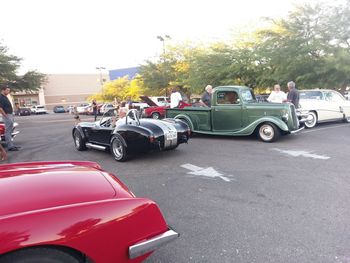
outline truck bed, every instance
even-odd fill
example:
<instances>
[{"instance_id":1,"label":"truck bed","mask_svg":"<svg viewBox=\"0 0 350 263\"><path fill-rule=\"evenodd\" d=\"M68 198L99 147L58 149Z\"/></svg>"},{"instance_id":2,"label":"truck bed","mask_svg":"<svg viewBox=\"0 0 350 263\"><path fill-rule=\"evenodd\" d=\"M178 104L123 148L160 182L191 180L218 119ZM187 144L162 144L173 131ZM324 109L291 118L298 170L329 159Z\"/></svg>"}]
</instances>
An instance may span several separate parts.
<instances>
[{"instance_id":1,"label":"truck bed","mask_svg":"<svg viewBox=\"0 0 350 263\"><path fill-rule=\"evenodd\" d=\"M191 120L191 121L193 125L193 130L211 131L211 108L207 107L186 107L182 109L176 108L166 109L166 117L169 118L173 118L177 116L181 119L181 115L185 113Z\"/></svg>"}]
</instances>

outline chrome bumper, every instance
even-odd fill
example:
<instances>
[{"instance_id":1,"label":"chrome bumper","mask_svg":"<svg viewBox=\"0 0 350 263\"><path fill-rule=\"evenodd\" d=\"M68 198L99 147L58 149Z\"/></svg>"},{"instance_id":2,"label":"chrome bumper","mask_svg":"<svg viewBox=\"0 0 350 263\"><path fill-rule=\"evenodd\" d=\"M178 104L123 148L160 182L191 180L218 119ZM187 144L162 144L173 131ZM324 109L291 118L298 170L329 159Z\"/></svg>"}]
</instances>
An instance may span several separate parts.
<instances>
[{"instance_id":1,"label":"chrome bumper","mask_svg":"<svg viewBox=\"0 0 350 263\"><path fill-rule=\"evenodd\" d=\"M169 230L159 235L155 236L150 239L146 240L148 241L143 241L129 247L129 259L133 259L137 257L153 251L159 247L168 243L174 240L179 237L178 233L170 229Z\"/></svg>"},{"instance_id":2,"label":"chrome bumper","mask_svg":"<svg viewBox=\"0 0 350 263\"><path fill-rule=\"evenodd\" d=\"M304 129L305 127L304 126L296 130L291 131L290 133L292 134L297 133Z\"/></svg>"},{"instance_id":3,"label":"chrome bumper","mask_svg":"<svg viewBox=\"0 0 350 263\"><path fill-rule=\"evenodd\" d=\"M12 134L12 137L14 137L20 133L19 131L14 131L16 132L12 132L11 136Z\"/></svg>"}]
</instances>

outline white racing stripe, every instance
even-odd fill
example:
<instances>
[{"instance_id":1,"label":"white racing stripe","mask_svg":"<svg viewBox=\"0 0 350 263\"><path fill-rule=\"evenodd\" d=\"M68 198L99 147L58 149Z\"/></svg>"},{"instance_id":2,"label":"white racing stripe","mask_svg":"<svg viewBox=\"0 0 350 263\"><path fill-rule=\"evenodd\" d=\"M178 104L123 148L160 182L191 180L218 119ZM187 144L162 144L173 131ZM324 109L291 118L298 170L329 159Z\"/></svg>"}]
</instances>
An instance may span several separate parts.
<instances>
[{"instance_id":1,"label":"white racing stripe","mask_svg":"<svg viewBox=\"0 0 350 263\"><path fill-rule=\"evenodd\" d=\"M177 145L177 130L174 126L174 125L168 122L160 120L149 120L149 122L154 124L158 126L163 131L164 135L164 148L166 148L173 147Z\"/></svg>"}]
</instances>

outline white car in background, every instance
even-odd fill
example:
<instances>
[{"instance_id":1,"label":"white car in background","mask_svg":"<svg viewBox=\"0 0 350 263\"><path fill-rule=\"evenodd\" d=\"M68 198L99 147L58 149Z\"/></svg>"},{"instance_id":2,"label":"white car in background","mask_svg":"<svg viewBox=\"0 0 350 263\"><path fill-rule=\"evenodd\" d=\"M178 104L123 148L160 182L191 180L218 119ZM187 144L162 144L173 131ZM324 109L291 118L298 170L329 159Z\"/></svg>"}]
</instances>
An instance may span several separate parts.
<instances>
[{"instance_id":1,"label":"white car in background","mask_svg":"<svg viewBox=\"0 0 350 263\"><path fill-rule=\"evenodd\" d=\"M342 120L345 122L350 122L350 101L346 100L339 92L333 90L325 89L316 89L312 90L300 90L299 92L300 98L299 102L303 115L307 115L307 120L305 121L305 125L307 128L311 128L317 125L317 123Z\"/></svg>"},{"instance_id":2,"label":"white car in background","mask_svg":"<svg viewBox=\"0 0 350 263\"><path fill-rule=\"evenodd\" d=\"M170 104L170 99L168 97L162 96L157 97L153 96L154 97L148 97L159 106L169 106Z\"/></svg>"},{"instance_id":3,"label":"white car in background","mask_svg":"<svg viewBox=\"0 0 350 263\"><path fill-rule=\"evenodd\" d=\"M77 113L80 114L87 114L88 112L88 110L90 106L91 105L87 103L83 103L78 106L77 107Z\"/></svg>"},{"instance_id":4,"label":"white car in background","mask_svg":"<svg viewBox=\"0 0 350 263\"><path fill-rule=\"evenodd\" d=\"M31 109L30 108L32 114L46 114L47 112L47 111L43 105L35 105L37 106L32 106Z\"/></svg>"},{"instance_id":5,"label":"white car in background","mask_svg":"<svg viewBox=\"0 0 350 263\"><path fill-rule=\"evenodd\" d=\"M114 105L111 103L106 103L102 105L100 109L100 114L103 114L109 111L109 110L114 108Z\"/></svg>"}]
</instances>

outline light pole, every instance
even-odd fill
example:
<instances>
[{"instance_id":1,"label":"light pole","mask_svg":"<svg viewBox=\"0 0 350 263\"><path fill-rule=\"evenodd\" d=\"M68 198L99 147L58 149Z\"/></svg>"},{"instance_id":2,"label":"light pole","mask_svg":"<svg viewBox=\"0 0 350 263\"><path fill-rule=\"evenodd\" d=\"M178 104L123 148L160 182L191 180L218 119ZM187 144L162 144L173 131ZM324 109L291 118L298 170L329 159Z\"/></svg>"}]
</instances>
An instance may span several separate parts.
<instances>
[{"instance_id":1,"label":"light pole","mask_svg":"<svg viewBox=\"0 0 350 263\"><path fill-rule=\"evenodd\" d=\"M100 76L100 78L99 78L101 86L103 86L102 69L103 70L107 69L104 67L96 67L97 70L99 70Z\"/></svg>"},{"instance_id":2,"label":"light pole","mask_svg":"<svg viewBox=\"0 0 350 263\"><path fill-rule=\"evenodd\" d=\"M159 35L158 34L157 39L158 39L162 42L163 46L163 69L164 67L165 65L165 59L166 61L165 56L166 52L165 47L165 42L166 40L170 40L172 38L168 35L161 36ZM163 78L164 84L165 82L166 77L165 74L165 69L164 69L163 70ZM165 95L167 98L167 87L168 83L165 84L166 85L165 90Z\"/></svg>"}]
</instances>

